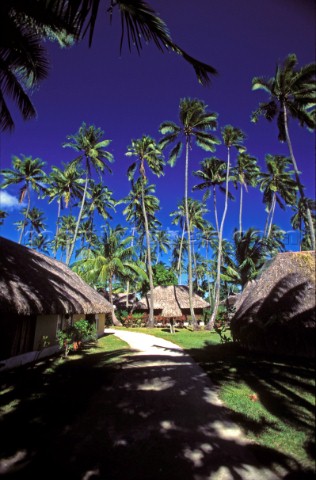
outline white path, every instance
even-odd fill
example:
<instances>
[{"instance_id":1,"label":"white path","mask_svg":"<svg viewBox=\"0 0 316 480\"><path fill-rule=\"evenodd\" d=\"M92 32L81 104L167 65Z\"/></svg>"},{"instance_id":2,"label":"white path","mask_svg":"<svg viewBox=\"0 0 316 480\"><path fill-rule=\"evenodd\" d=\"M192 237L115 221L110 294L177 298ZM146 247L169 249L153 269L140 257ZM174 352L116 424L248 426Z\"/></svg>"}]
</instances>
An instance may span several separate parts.
<instances>
[{"instance_id":1,"label":"white path","mask_svg":"<svg viewBox=\"0 0 316 480\"><path fill-rule=\"evenodd\" d=\"M115 335L130 345L132 352L115 377L114 383L109 389L109 395L112 395L115 406L111 412L105 412L106 420L110 425L109 432L113 446L113 465L109 465L109 479L114 480L179 480L272 480L284 478L288 467L286 457L249 442L239 427L227 418L227 412L208 377L196 363L178 346L165 340L149 335L106 328L105 333ZM126 474L126 464L130 466ZM278 464L278 474L274 469ZM272 462L270 453L275 456Z\"/></svg>"}]
</instances>

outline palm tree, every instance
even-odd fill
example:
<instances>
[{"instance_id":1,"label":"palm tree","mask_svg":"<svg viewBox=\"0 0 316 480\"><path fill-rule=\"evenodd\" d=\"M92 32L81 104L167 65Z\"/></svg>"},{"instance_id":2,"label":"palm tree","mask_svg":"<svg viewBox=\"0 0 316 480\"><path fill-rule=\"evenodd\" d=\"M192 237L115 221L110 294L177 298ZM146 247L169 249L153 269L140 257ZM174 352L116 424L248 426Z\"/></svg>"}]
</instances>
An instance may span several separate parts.
<instances>
[{"instance_id":1,"label":"palm tree","mask_svg":"<svg viewBox=\"0 0 316 480\"><path fill-rule=\"evenodd\" d=\"M180 100L179 113L180 126L173 122L167 121L162 123L159 128L160 133L165 136L159 142L162 148L175 144L170 153L169 160L170 165L174 166L177 159L180 155L182 150L183 144L185 145L185 184L184 191L186 218L188 237L188 275L190 312L194 328L198 327L193 307L192 264L191 244L190 235L188 200L189 153L194 138L197 145L207 151L213 151L220 141L209 132L217 128L217 113L209 113L206 111L207 107L203 101L197 99L185 98Z\"/></svg>"},{"instance_id":2,"label":"palm tree","mask_svg":"<svg viewBox=\"0 0 316 480\"><path fill-rule=\"evenodd\" d=\"M294 214L291 218L291 224L294 229L299 231L300 239L299 241L300 251L304 245L305 248L307 245L307 250L312 249L312 244L309 232L303 229L303 224L307 226L307 206L311 213L313 222L315 225L315 216L316 204L315 200L305 197L304 199L300 198L298 201L297 205L293 205L292 208L294 210Z\"/></svg>"},{"instance_id":3,"label":"palm tree","mask_svg":"<svg viewBox=\"0 0 316 480\"><path fill-rule=\"evenodd\" d=\"M70 163L77 168L82 162L85 176L85 181L83 194L77 221L76 228L72 242L68 257L66 259L66 264L69 265L73 252L78 233L80 222L83 214L88 188L89 179L91 178L91 172L93 167L101 176L105 169L112 174L107 162L113 163L113 155L105 149L111 141L109 140L102 140L104 132L99 128L97 128L93 125L88 126L83 122L77 133L66 137L70 141L65 143L64 142L63 147L70 147L80 154Z\"/></svg>"},{"instance_id":4,"label":"palm tree","mask_svg":"<svg viewBox=\"0 0 316 480\"><path fill-rule=\"evenodd\" d=\"M81 39L88 33L89 37L89 46L91 46L100 3L100 0L81 0L77 1L59 0L50 1L38 0L29 0L25 3L18 0L1 0L0 5L0 31L5 33L0 40L0 59L2 75L0 82L0 130L13 130L14 122L9 109L9 105L4 98L8 96L16 104L25 120L36 117L36 112L28 93L48 74L48 57L42 45L42 40L58 41L61 46L68 46ZM199 61L188 54L173 41L164 22L154 10L145 2L141 0L136 1L124 0L115 1L111 0L110 6L106 11L111 19L115 9L120 11L122 28L121 39L121 50L126 35L129 49L134 45L139 54L144 43L153 42L160 51L171 50L184 58L194 69L200 84L207 85L210 81L210 75L216 74L216 70L212 67Z\"/></svg>"},{"instance_id":5,"label":"palm tree","mask_svg":"<svg viewBox=\"0 0 316 480\"><path fill-rule=\"evenodd\" d=\"M68 258L71 246L72 239L74 235L76 228L76 219L74 215L64 216L60 217L59 224L59 228L57 238L57 242L55 246L56 249L60 248L62 252L61 260L62 262L64 252L67 259Z\"/></svg>"},{"instance_id":6,"label":"palm tree","mask_svg":"<svg viewBox=\"0 0 316 480\"><path fill-rule=\"evenodd\" d=\"M163 159L163 155L160 148L156 143L154 139L149 136L144 135L141 139L133 140L126 153L126 156L132 157L136 157L136 161L132 163L128 169L128 179L133 180L137 169L140 175L141 199L141 203L145 229L147 252L147 262L150 291L150 304L148 326L153 327L154 325L154 303L153 292L154 288L152 268L150 237L149 225L145 199L145 187L147 183L146 164L150 171L159 177L163 174L163 168L165 164Z\"/></svg>"},{"instance_id":7,"label":"palm tree","mask_svg":"<svg viewBox=\"0 0 316 480\"><path fill-rule=\"evenodd\" d=\"M45 254L49 255L50 247L51 247L51 243L47 235L45 234L40 233L34 237L32 243L32 248L36 250Z\"/></svg>"},{"instance_id":8,"label":"palm tree","mask_svg":"<svg viewBox=\"0 0 316 480\"><path fill-rule=\"evenodd\" d=\"M174 270L178 278L178 282L181 286L182 282L182 272L184 268L184 261L185 263L184 255L186 255L188 250L187 244L187 240L181 236L177 235L173 240L173 247L171 253L171 266Z\"/></svg>"},{"instance_id":9,"label":"palm tree","mask_svg":"<svg viewBox=\"0 0 316 480\"><path fill-rule=\"evenodd\" d=\"M226 173L226 163L223 161L215 157L205 158L201 163L201 169L194 172L193 171L193 175L201 179L202 183L194 186L192 190L207 190L207 192L204 196L205 201L209 196L208 190L212 189L213 196L213 200L215 223L217 231L219 233L219 226L217 206L217 197L216 188L218 187L221 192L225 194L226 190L222 185L225 183ZM230 199L234 198L229 191L228 195Z\"/></svg>"},{"instance_id":10,"label":"palm tree","mask_svg":"<svg viewBox=\"0 0 316 480\"><path fill-rule=\"evenodd\" d=\"M74 25L67 23L56 10L53 2L47 2L35 0L24 2L17 0L1 1L0 10L0 29L3 33L0 38L0 61L1 67L0 90L0 130L14 130L14 121L10 111L10 102L16 105L24 120L28 120L36 117L36 110L28 94L48 75L48 61L47 54L43 47L43 38L52 41L56 40L63 46L70 45L71 39L66 33L75 34Z\"/></svg>"},{"instance_id":11,"label":"palm tree","mask_svg":"<svg viewBox=\"0 0 316 480\"><path fill-rule=\"evenodd\" d=\"M13 169L5 169L1 170L1 173L4 178L1 188L6 188L10 185L21 184L19 196L19 203L22 203L27 195L27 206L25 214L25 219L22 225L19 241L19 245L21 243L24 233L25 226L29 211L30 211L31 199L30 191L33 190L37 192L45 192L45 183L47 179L46 175L42 168L46 164L39 158L34 159L30 156L21 155L23 157L13 156L12 163Z\"/></svg>"},{"instance_id":12,"label":"palm tree","mask_svg":"<svg viewBox=\"0 0 316 480\"><path fill-rule=\"evenodd\" d=\"M113 283L115 278L125 280L132 277L133 273L146 280L148 278L144 270L139 266L135 260L134 250L131 244L131 237L123 237L126 230L119 225L114 228L107 225L102 240L94 247L82 252L82 258L72 265L72 269L76 272L88 283L94 287L108 285L109 293L109 300L112 306L112 320L114 325L122 325L116 317L113 302Z\"/></svg>"},{"instance_id":13,"label":"palm tree","mask_svg":"<svg viewBox=\"0 0 316 480\"><path fill-rule=\"evenodd\" d=\"M199 82L203 85L209 84L210 80L210 76L217 73L215 69L211 66L201 62L191 56L175 43L170 36L167 25L165 23L147 2L140 0L131 2L130 0L110 0L110 6L106 11L111 19L116 9L119 10L122 25L120 46L121 50L126 35L129 51L134 46L139 54L143 47L143 43L147 44L151 42L162 52L165 50L174 52L179 55L193 67L197 76ZM85 0L80 0L76 2L65 2L65 0L54 0L54 4L57 12L60 12L62 18L67 20L67 25L75 25L79 34L79 38L83 38L88 34L90 47L92 44L95 26L99 13L100 0L92 0L88 2Z\"/></svg>"},{"instance_id":14,"label":"palm tree","mask_svg":"<svg viewBox=\"0 0 316 480\"><path fill-rule=\"evenodd\" d=\"M264 264L267 256L267 243L260 237L259 232L252 228L249 228L246 232L241 232L235 229L233 246L234 256L235 259L229 259L228 263L224 269L222 280L238 285L243 289L248 282L256 277Z\"/></svg>"},{"instance_id":15,"label":"palm tree","mask_svg":"<svg viewBox=\"0 0 316 480\"><path fill-rule=\"evenodd\" d=\"M48 177L48 185L46 193L49 198L49 204L56 199L58 207L56 225L55 240L54 255L56 258L57 250L57 241L59 230L59 222L61 211L65 206L67 209L71 199L78 199L82 198L84 188L83 185L85 181L82 177L83 172L74 165L72 164L64 164L63 170L55 166L52 166L51 172Z\"/></svg>"},{"instance_id":16,"label":"palm tree","mask_svg":"<svg viewBox=\"0 0 316 480\"><path fill-rule=\"evenodd\" d=\"M277 65L275 76L267 79L262 77L255 77L252 81L252 90L256 90L263 89L269 96L269 102L259 104L259 108L252 114L252 121L257 122L260 115L263 115L269 122L277 117L277 122L279 134L278 138L282 142L287 142L288 147L295 174L296 181L301 199L305 198L304 189L300 179L300 174L294 154L289 131L289 117L291 117L299 122L301 126L305 126L310 130L315 130L316 125L315 104L315 63L308 64L298 69L297 66L298 61L295 54L289 54L283 63ZM308 227L311 235L312 249L315 250L315 233L310 208L306 208Z\"/></svg>"},{"instance_id":17,"label":"palm tree","mask_svg":"<svg viewBox=\"0 0 316 480\"><path fill-rule=\"evenodd\" d=\"M28 243L32 248L33 246L33 238L35 233L40 234L45 228L45 221L44 212L35 207L33 207L33 208L29 210L27 217L27 222L30 228L29 229L29 239Z\"/></svg>"},{"instance_id":18,"label":"palm tree","mask_svg":"<svg viewBox=\"0 0 316 480\"><path fill-rule=\"evenodd\" d=\"M94 219L94 213L96 212L105 220L112 219L112 218L109 212L109 208L115 211L115 202L112 196L113 192L109 190L107 186L105 186L101 183L96 183L90 179L89 184L89 189L88 200L86 203L84 211L84 215L86 215L90 218L92 227L93 229Z\"/></svg>"},{"instance_id":19,"label":"palm tree","mask_svg":"<svg viewBox=\"0 0 316 480\"><path fill-rule=\"evenodd\" d=\"M257 184L258 176L260 172L260 169L257 164L257 159L251 155L244 153L242 153L237 156L237 160L236 165L232 170L232 174L236 188L239 183L240 189L240 198L239 221L239 230L240 234L243 231L242 226L243 196L243 192L244 188L247 192L247 186L254 186Z\"/></svg>"},{"instance_id":20,"label":"palm tree","mask_svg":"<svg viewBox=\"0 0 316 480\"><path fill-rule=\"evenodd\" d=\"M226 180L224 210L222 216L218 238L217 271L215 285L215 291L214 308L207 328L212 329L216 318L220 300L221 271L222 259L222 253L223 231L227 212L229 193L230 163L231 149L232 147L236 148L239 153L245 152L245 148L243 145L246 135L240 129L227 124L222 130L222 134L223 142L226 147L227 151Z\"/></svg>"},{"instance_id":21,"label":"palm tree","mask_svg":"<svg viewBox=\"0 0 316 480\"><path fill-rule=\"evenodd\" d=\"M169 235L166 231L162 230L158 230L154 235L154 241L156 245L155 247L156 253L156 263L157 265L160 261L160 255L162 252L167 253L170 247L170 239Z\"/></svg>"},{"instance_id":22,"label":"palm tree","mask_svg":"<svg viewBox=\"0 0 316 480\"><path fill-rule=\"evenodd\" d=\"M203 217L208 211L205 207L205 205L199 201L188 197L189 223L189 234L192 241L192 256L194 268L196 271L196 257L195 252L193 246L196 239L194 237L194 230L197 229L200 231L204 231L207 223ZM184 240L184 236L186 229L186 222L185 203L185 199L178 205L178 209L175 211L170 213L170 217L174 217L172 224L179 224L182 231L180 247L178 263L177 270L180 270L181 259L182 249L182 245Z\"/></svg>"},{"instance_id":23,"label":"palm tree","mask_svg":"<svg viewBox=\"0 0 316 480\"><path fill-rule=\"evenodd\" d=\"M294 205L296 200L296 193L297 187L296 183L292 178L293 171L288 170L288 168L291 163L289 158L281 155L273 155L267 154L265 159L268 172L262 172L259 177L260 188L263 193L263 201L267 205L268 215L264 234L268 239L270 236L276 204L277 203L284 211L285 207L284 202L289 205Z\"/></svg>"}]
</instances>

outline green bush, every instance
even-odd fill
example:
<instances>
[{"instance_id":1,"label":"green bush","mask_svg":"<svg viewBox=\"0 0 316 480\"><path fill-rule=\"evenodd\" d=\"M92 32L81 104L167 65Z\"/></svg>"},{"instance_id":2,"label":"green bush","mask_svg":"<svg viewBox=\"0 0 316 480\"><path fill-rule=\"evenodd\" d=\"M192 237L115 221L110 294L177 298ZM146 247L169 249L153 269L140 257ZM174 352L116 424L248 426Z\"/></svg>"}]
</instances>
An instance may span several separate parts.
<instances>
[{"instance_id":1,"label":"green bush","mask_svg":"<svg viewBox=\"0 0 316 480\"><path fill-rule=\"evenodd\" d=\"M73 324L75 325L67 325L67 327L62 330L58 330L56 337L60 348L64 351L64 355L67 356L71 350L76 350L81 348L83 343L89 341L93 341L97 340L97 335L96 326L91 324L85 319L81 319Z\"/></svg>"}]
</instances>

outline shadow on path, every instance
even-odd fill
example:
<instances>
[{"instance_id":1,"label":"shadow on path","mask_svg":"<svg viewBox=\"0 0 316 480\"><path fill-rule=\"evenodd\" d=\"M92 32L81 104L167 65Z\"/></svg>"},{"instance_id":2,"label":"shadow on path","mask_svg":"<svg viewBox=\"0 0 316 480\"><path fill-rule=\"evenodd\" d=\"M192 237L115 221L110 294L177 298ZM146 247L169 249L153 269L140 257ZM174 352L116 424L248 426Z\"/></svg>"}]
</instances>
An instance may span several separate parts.
<instances>
[{"instance_id":1,"label":"shadow on path","mask_svg":"<svg viewBox=\"0 0 316 480\"><path fill-rule=\"evenodd\" d=\"M298 466L292 459L274 450L249 443L235 424L230 421L207 376L181 349L165 347L155 337L155 346L148 345L145 352L121 351L116 355L124 355L121 366L115 369L103 368L110 356L101 352L90 356L89 365L84 355L77 360L58 366L51 378L43 377L48 386L38 385L38 397L33 384L32 394L11 413L5 414L2 423L2 437L1 458L11 458L20 455L12 468L3 462L0 477L11 479L26 478L39 479L68 478L72 480L82 479L127 480L207 480L258 480L283 478L304 479L303 475L295 478Z\"/></svg>"}]
</instances>

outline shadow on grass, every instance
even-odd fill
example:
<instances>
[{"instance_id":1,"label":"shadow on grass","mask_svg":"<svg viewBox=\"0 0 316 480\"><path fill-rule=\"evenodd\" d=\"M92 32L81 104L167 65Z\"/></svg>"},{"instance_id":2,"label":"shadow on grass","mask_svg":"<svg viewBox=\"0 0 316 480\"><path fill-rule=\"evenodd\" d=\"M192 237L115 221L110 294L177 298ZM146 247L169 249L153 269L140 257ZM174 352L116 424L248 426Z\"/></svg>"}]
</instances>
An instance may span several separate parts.
<instances>
[{"instance_id":1,"label":"shadow on grass","mask_svg":"<svg viewBox=\"0 0 316 480\"><path fill-rule=\"evenodd\" d=\"M244 350L236 343L229 342L225 344L215 345L207 345L201 349L192 349L187 352L202 366L217 387L237 384L241 381L245 383L267 411L281 421L292 426L299 432L303 431L308 435L304 448L311 465L315 465L315 404L313 400L315 396L315 364L313 360L257 353ZM262 416L259 421L252 419L242 413L230 411L230 418L238 423L247 432L258 434L269 428L278 432L278 424L266 421ZM311 395L311 402L307 401L302 394L303 392ZM305 474L315 478L315 468L312 473L307 469Z\"/></svg>"},{"instance_id":2,"label":"shadow on grass","mask_svg":"<svg viewBox=\"0 0 316 480\"><path fill-rule=\"evenodd\" d=\"M107 480L164 480L168 478L186 480L216 478L217 474L234 479L252 478L257 479L287 478L308 479L309 472L302 472L297 462L276 450L255 445L244 445L235 434L227 417L226 409L213 398L213 391L204 373L184 355L178 352L178 356L170 356L167 349L162 355L127 355L126 349L109 352L85 353L63 362L50 359L33 367L24 367L1 375L1 407L3 414L1 424L0 477L10 479L45 479L68 478L72 480L102 479ZM217 351L218 364L210 366L218 381L226 375L231 375L227 356L230 349L225 345ZM264 476L264 468L273 470L278 469L284 476ZM212 351L207 348L201 351L212 358ZM249 381L253 381L252 374L248 372ZM120 359L122 363L110 363Z\"/></svg>"}]
</instances>

